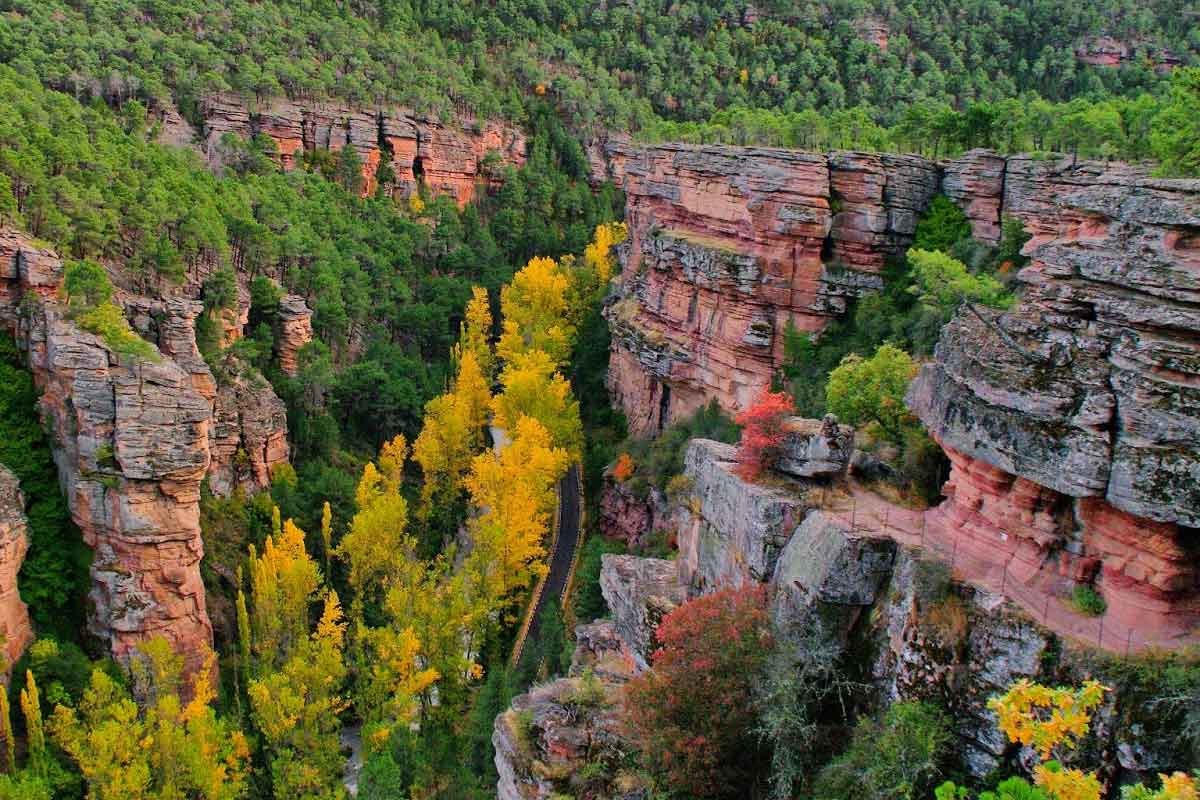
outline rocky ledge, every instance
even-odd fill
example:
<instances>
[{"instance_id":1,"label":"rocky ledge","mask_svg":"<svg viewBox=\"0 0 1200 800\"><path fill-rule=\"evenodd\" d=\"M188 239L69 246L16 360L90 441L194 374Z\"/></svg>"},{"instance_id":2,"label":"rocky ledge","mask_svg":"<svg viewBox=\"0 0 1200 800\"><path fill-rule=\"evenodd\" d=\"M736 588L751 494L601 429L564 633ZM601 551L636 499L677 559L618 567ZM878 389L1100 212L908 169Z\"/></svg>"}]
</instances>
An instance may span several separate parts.
<instances>
[{"instance_id":1,"label":"rocky ledge","mask_svg":"<svg viewBox=\"0 0 1200 800\"><path fill-rule=\"evenodd\" d=\"M1106 619L1127 627L1187 631L1200 619L1200 574L1196 569L1194 530L1200 523L1200 357L1200 181L1154 179L1130 167L1065 169L1067 165L1015 159L1009 161L1005 209L1030 220L1026 227L1035 236L1025 250L1033 261L1019 276L1025 288L1020 304L1008 313L963 308L943 332L932 363L924 366L910 391L909 404L951 456L954 465L946 491L949 501L930 518L938 527L953 531L964 546L997 560L1012 559L1012 566L1026 579L1044 568L1086 583L1094 580L1110 606Z\"/></svg>"},{"instance_id":2,"label":"rocky ledge","mask_svg":"<svg viewBox=\"0 0 1200 800\"><path fill-rule=\"evenodd\" d=\"M261 134L270 137L277 147L279 164L285 171L295 168L307 151L355 148L362 162L364 196L376 191L379 166L389 167L394 177L392 192L405 197L422 184L436 192L453 196L461 207L471 200L479 183L492 181L498 176L488 161L494 155L502 164L522 165L525 155L525 137L518 129L496 122L459 118L449 124L402 108L366 109L328 102L273 98L258 104L235 94L221 93L208 96L200 103L203 120L202 149L210 162L219 167L223 157L222 139L227 133L245 139Z\"/></svg>"}]
</instances>

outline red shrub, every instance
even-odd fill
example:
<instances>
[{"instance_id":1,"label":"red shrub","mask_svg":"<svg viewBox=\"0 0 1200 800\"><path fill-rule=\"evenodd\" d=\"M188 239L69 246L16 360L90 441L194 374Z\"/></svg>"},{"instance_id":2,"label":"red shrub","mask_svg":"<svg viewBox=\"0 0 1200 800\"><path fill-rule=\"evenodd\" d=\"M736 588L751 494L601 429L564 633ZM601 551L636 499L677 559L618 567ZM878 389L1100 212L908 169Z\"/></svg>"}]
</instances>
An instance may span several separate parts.
<instances>
[{"instance_id":1,"label":"red shrub","mask_svg":"<svg viewBox=\"0 0 1200 800\"><path fill-rule=\"evenodd\" d=\"M772 646L764 586L725 589L686 603L665 616L656 633L661 647L652 656L652 669L632 680L625 688L624 717L633 741L637 744L648 767L666 780L677 795L693 797L741 797L763 768L754 728L758 719L754 683Z\"/></svg>"},{"instance_id":2,"label":"red shrub","mask_svg":"<svg viewBox=\"0 0 1200 800\"><path fill-rule=\"evenodd\" d=\"M792 398L786 393L772 393L765 387L759 401L736 417L736 422L743 427L737 453L738 466L737 473L747 480L756 480L763 471L770 468L778 458L786 433L783 422L796 412Z\"/></svg>"}]
</instances>

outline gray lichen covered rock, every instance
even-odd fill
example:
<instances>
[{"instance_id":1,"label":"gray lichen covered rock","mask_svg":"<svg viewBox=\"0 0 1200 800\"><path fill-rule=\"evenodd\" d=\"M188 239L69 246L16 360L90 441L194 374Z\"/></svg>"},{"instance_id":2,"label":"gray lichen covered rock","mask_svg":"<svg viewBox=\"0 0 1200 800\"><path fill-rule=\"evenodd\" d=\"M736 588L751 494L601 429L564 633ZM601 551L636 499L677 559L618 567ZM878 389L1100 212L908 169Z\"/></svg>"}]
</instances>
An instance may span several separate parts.
<instances>
[{"instance_id":1,"label":"gray lichen covered rock","mask_svg":"<svg viewBox=\"0 0 1200 800\"><path fill-rule=\"evenodd\" d=\"M686 599L686 593L677 580L675 563L667 560L613 554L603 554L600 576L600 585L603 596L611 612L616 632L628 646L635 662L641 667L648 665L654 646L654 633L662 618Z\"/></svg>"},{"instance_id":2,"label":"gray lichen covered rock","mask_svg":"<svg viewBox=\"0 0 1200 800\"><path fill-rule=\"evenodd\" d=\"M780 552L803 515L808 504L794 493L749 482L735 474L735 450L733 446L709 440L694 439L687 445L684 474L690 482L690 496L684 500L675 516L680 555L678 559L679 579L693 595L711 587L769 580Z\"/></svg>"}]
</instances>

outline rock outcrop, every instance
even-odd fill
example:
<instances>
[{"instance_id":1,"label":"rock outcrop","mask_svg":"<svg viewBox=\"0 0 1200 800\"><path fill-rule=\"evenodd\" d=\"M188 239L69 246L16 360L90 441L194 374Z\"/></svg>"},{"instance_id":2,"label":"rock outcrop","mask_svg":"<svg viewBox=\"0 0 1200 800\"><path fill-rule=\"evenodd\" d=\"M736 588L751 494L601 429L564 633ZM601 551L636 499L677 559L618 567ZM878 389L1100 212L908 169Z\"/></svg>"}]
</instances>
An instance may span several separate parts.
<instances>
[{"instance_id":1,"label":"rock outcrop","mask_svg":"<svg viewBox=\"0 0 1200 800\"><path fill-rule=\"evenodd\" d=\"M1043 568L1085 581L1095 576L1109 604L1108 620L1122 626L1184 631L1194 626L1200 609L1200 585L1192 532L1200 519L1200 355L1195 344L1200 331L1200 181L1153 179L1131 167L1088 164L1078 168L1014 157L1007 164L1003 210L1022 218L1033 238L1025 248L1033 262L1019 276L1026 289L1019 306L1009 313L961 311L943 331L932 363L925 366L910 391L909 404L951 456L954 466L947 489L948 503L929 517L937 526L955 531L960 543L1011 567L1026 581Z\"/></svg>"},{"instance_id":2,"label":"rock outcrop","mask_svg":"<svg viewBox=\"0 0 1200 800\"><path fill-rule=\"evenodd\" d=\"M30 368L42 393L40 407L50 430L56 464L72 516L93 552L89 626L94 634L109 643L115 657L125 659L142 640L162 635L196 667L213 641L198 564L203 554L199 520L199 487L209 465L208 435L212 410L209 402L192 387L191 376L173 361L139 362L118 356L99 337L76 328L55 303L47 302L31 317L28 338Z\"/></svg>"},{"instance_id":3,"label":"rock outcrop","mask_svg":"<svg viewBox=\"0 0 1200 800\"><path fill-rule=\"evenodd\" d=\"M280 367L287 375L294 376L298 373L298 355L301 348L313 340L312 312L303 297L296 295L285 295L279 302L279 330L276 347Z\"/></svg>"},{"instance_id":4,"label":"rock outcrop","mask_svg":"<svg viewBox=\"0 0 1200 800\"><path fill-rule=\"evenodd\" d=\"M577 642L569 677L535 687L514 699L510 709L496 717L492 738L498 775L497 796L500 800L548 800L553 797L577 796L592 783L602 781L613 784L601 796L632 800L645 796L645 788L631 773L622 781L613 780L627 751L619 710L621 685L636 672L631 661L622 653L623 643L610 622L600 622L576 628ZM603 767L600 775L595 775L595 764ZM592 775L584 769L592 764Z\"/></svg>"},{"instance_id":5,"label":"rock outcrop","mask_svg":"<svg viewBox=\"0 0 1200 800\"><path fill-rule=\"evenodd\" d=\"M852 427L838 424L836 417L828 415L822 420L816 420L793 417L785 422L786 433L778 459L773 466L773 470L795 478L830 478L844 475L849 467L854 448L854 431Z\"/></svg>"},{"instance_id":6,"label":"rock outcrop","mask_svg":"<svg viewBox=\"0 0 1200 800\"><path fill-rule=\"evenodd\" d=\"M646 668L655 647L654 633L661 619L686 600L686 592L678 582L674 561L604 553L600 575L600 587L605 600L612 613L616 633L627 645L634 662L641 668Z\"/></svg>"},{"instance_id":7,"label":"rock outcrop","mask_svg":"<svg viewBox=\"0 0 1200 800\"><path fill-rule=\"evenodd\" d=\"M1151 46L1146 42L1125 41L1109 36L1092 36L1082 40L1075 46L1075 56L1079 62L1093 66L1108 68L1115 68L1148 61L1158 73L1168 72L1184 63L1180 57L1165 48Z\"/></svg>"},{"instance_id":8,"label":"rock outcrop","mask_svg":"<svg viewBox=\"0 0 1200 800\"><path fill-rule=\"evenodd\" d=\"M432 191L453 196L461 207L471 200L479 185L497 179L496 164L522 165L525 155L525 136L516 128L493 121L482 122L463 118L449 124L399 108L366 109L328 102L310 102L276 98L255 104L236 94L222 93L205 97L201 104L203 149L212 164L219 165L223 157L222 139L227 133L246 140L261 133L274 141L280 165L286 171L298 166L306 151L355 149L362 164L364 196L376 192L380 166L389 168L394 182L388 191L404 197L423 184Z\"/></svg>"},{"instance_id":9,"label":"rock outcrop","mask_svg":"<svg viewBox=\"0 0 1200 800\"><path fill-rule=\"evenodd\" d=\"M185 657L190 668L199 666L213 643L199 566L204 551L199 518L200 485L207 477L214 492L226 493L238 485L252 492L269 485L271 467L287 460L286 419L283 407L268 385L235 375L219 384L196 348L195 323L203 304L186 296L143 296L118 288L117 297L135 331L158 348L155 358L143 361L116 353L102 338L77 327L56 297L64 269L57 255L16 232L0 229L0 322L27 352L29 366L41 395L39 409L48 430L61 484L74 520L94 553L88 626L121 660L148 637L163 636Z\"/></svg>"},{"instance_id":10,"label":"rock outcrop","mask_svg":"<svg viewBox=\"0 0 1200 800\"><path fill-rule=\"evenodd\" d=\"M625 247L621 299L608 309L614 337L609 377L610 392L636 434L653 433L715 397L728 409L744 408L759 394L783 357L783 335L789 326L812 333L846 310L846 298L881 287L880 271L887 256L897 254L910 242L918 217L938 187L938 166L919 157L856 153L815 154L776 149L669 145L637 148L615 138L592 147L593 170L618 182L626 192L630 240Z\"/></svg>"},{"instance_id":11,"label":"rock outcrop","mask_svg":"<svg viewBox=\"0 0 1200 800\"><path fill-rule=\"evenodd\" d=\"M793 492L747 482L735 473L735 447L713 441L694 438L687 446L684 474L690 482L690 496L681 501L673 514L678 540L678 580L694 596L716 587L767 581L774 572L779 555L810 506Z\"/></svg>"},{"instance_id":12,"label":"rock outcrop","mask_svg":"<svg viewBox=\"0 0 1200 800\"><path fill-rule=\"evenodd\" d=\"M9 670L33 639L33 631L27 608L20 596L17 577L29 547L28 524L24 514L25 500L16 477L7 467L0 465L0 677Z\"/></svg>"}]
</instances>

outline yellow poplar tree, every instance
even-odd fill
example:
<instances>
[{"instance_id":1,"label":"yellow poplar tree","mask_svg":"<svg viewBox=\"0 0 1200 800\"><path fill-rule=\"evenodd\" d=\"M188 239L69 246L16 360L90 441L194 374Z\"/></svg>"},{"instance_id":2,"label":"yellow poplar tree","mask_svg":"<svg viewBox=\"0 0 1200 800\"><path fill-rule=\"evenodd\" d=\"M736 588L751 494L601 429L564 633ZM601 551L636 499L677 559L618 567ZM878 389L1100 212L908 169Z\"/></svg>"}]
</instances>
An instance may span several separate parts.
<instances>
[{"instance_id":1,"label":"yellow poplar tree","mask_svg":"<svg viewBox=\"0 0 1200 800\"><path fill-rule=\"evenodd\" d=\"M262 555L258 557L252 545L250 549L250 577L252 593L251 625L254 651L265 666L270 667L283 663L298 643L304 641L308 634L308 607L321 584L321 574L316 562L306 553L304 532L289 518L278 533L267 538Z\"/></svg>"},{"instance_id":2,"label":"yellow poplar tree","mask_svg":"<svg viewBox=\"0 0 1200 800\"><path fill-rule=\"evenodd\" d=\"M7 772L12 773L16 771L15 746L8 696L7 687L0 687L0 737L3 737L6 753Z\"/></svg>"},{"instance_id":3,"label":"yellow poplar tree","mask_svg":"<svg viewBox=\"0 0 1200 800\"><path fill-rule=\"evenodd\" d=\"M555 370L554 364L546 354L538 350L521 355L507 365L501 375L503 391L492 399L492 407L495 425L511 432L521 417L526 416L537 420L551 435L554 445L577 455L582 452L583 434L578 402L573 396L569 382Z\"/></svg>"},{"instance_id":4,"label":"yellow poplar tree","mask_svg":"<svg viewBox=\"0 0 1200 800\"><path fill-rule=\"evenodd\" d=\"M501 293L502 331L497 347L497 354L506 362L511 362L522 354L532 350L543 350L556 366L567 364L576 332L569 320L568 292L571 281L552 258L536 257L515 274L511 283L503 288Z\"/></svg>"},{"instance_id":5,"label":"yellow poplar tree","mask_svg":"<svg viewBox=\"0 0 1200 800\"><path fill-rule=\"evenodd\" d=\"M331 591L325 595L324 609L316 630L301 642L280 670L250 684L249 691L253 720L263 737L268 753L275 797L291 800L331 800L346 796L341 782L343 763L339 740L340 724L339 715L347 706L339 690L348 673L344 659L345 621L336 593Z\"/></svg>"},{"instance_id":6,"label":"yellow poplar tree","mask_svg":"<svg viewBox=\"0 0 1200 800\"><path fill-rule=\"evenodd\" d=\"M216 657L211 652L191 683L191 699L185 703L181 697L183 661L161 636L142 644L131 663L135 683L146 700L140 709L128 692L102 671L95 669L77 709L58 705L50 725L55 741L76 762L94 800L174 800L187 797L208 800L233 800L245 793L249 750L245 736L217 718L210 704L215 697L211 676Z\"/></svg>"},{"instance_id":7,"label":"yellow poplar tree","mask_svg":"<svg viewBox=\"0 0 1200 800\"><path fill-rule=\"evenodd\" d=\"M460 365L464 356L469 353L474 357L477 365L483 376L489 381L492 377L494 372L494 356L490 342L492 333L493 319L487 291L483 287L475 286L472 290L472 297L466 307L463 321L460 326L459 338L454 349L454 361Z\"/></svg>"},{"instance_id":8,"label":"yellow poplar tree","mask_svg":"<svg viewBox=\"0 0 1200 800\"><path fill-rule=\"evenodd\" d=\"M377 467L371 461L365 466L356 491L357 510L346 533L336 551L350 566L349 582L355 591L357 604L369 592L381 592L383 581L396 573L405 559L409 557L404 545L408 514L407 500L400 493L404 461L407 455L407 441L401 433L382 447Z\"/></svg>"},{"instance_id":9,"label":"yellow poplar tree","mask_svg":"<svg viewBox=\"0 0 1200 800\"><path fill-rule=\"evenodd\" d=\"M40 695L35 679L31 670L26 671L26 687L20 691L20 703L25 719L28 756L30 766L40 774L44 773L46 756L45 745L45 733L40 704Z\"/></svg>"},{"instance_id":10,"label":"yellow poplar tree","mask_svg":"<svg viewBox=\"0 0 1200 800\"><path fill-rule=\"evenodd\" d=\"M427 403L422 431L413 445L413 458L421 465L424 477L419 514L420 519L428 519L436 503L453 504L456 500L472 457L483 445L483 428L487 423L491 400L490 389L472 352L466 350L461 358L453 391L434 398Z\"/></svg>"},{"instance_id":11,"label":"yellow poplar tree","mask_svg":"<svg viewBox=\"0 0 1200 800\"><path fill-rule=\"evenodd\" d=\"M541 423L531 417L522 417L516 423L512 441L502 452L499 458L490 453L481 454L474 459L466 482L473 504L483 512L471 521L472 549L464 567L474 585L475 593L490 610L511 604L515 590L528 587L536 578L545 573L545 543L556 498L553 486L566 470L570 457L564 449L554 447L549 433Z\"/></svg>"}]
</instances>

